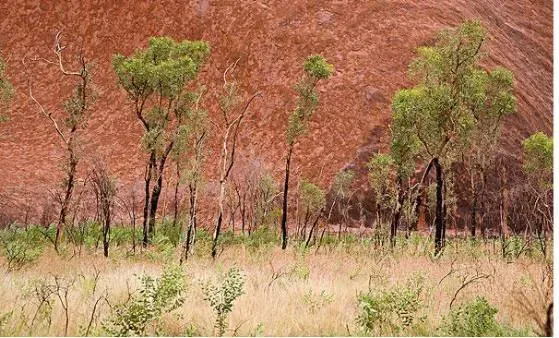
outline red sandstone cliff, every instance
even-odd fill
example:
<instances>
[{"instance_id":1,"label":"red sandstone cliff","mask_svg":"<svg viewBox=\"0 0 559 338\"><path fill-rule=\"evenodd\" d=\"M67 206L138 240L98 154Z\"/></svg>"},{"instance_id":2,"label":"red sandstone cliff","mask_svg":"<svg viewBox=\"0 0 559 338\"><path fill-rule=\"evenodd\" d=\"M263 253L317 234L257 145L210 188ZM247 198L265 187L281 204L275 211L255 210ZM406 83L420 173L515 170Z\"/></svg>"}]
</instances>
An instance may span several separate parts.
<instances>
[{"instance_id":1,"label":"red sandstone cliff","mask_svg":"<svg viewBox=\"0 0 559 338\"><path fill-rule=\"evenodd\" d=\"M487 28L490 39L486 45L486 66L502 65L512 70L517 80L518 114L507 119L503 137L504 152L518 154L520 140L537 130L552 131L552 1L462 1L458 0L370 1L248 1L244 0L200 1L72 1L6 0L0 3L0 47L8 65L8 75L18 92L11 113L11 121L0 127L0 191L15 199L37 204L42 193L56 185L61 176L59 165L63 153L58 139L47 122L29 102L21 59L25 56L50 57L54 33L62 28L68 58L81 47L95 66L94 80L99 96L83 139L84 170L93 153L107 158L116 176L123 182L142 181L144 157L138 146L141 131L123 91L118 88L110 64L113 53L127 54L146 45L147 38L154 35L168 35L176 39L203 39L209 41L213 53L199 80L211 90L204 103L215 117L215 94L221 83L221 74L228 63L240 57L237 78L246 91L262 90L266 98L256 101L248 116L241 141L241 153L246 156L259 157L280 179L284 153L284 130L288 113L293 107L294 93L290 86L300 77L302 59L312 53L322 53L337 69L332 78L319 86L321 105L311 124L311 132L302 139L295 152L294 166L301 166L302 175L318 180L325 188L336 172L362 154L386 146L390 116L390 100L395 91L406 84L406 68L416 46L430 42L438 28L457 24L466 19L479 18ZM32 74L36 96L51 109L60 108L61 96L67 89L60 84L58 74L52 67L35 65Z\"/></svg>"}]
</instances>

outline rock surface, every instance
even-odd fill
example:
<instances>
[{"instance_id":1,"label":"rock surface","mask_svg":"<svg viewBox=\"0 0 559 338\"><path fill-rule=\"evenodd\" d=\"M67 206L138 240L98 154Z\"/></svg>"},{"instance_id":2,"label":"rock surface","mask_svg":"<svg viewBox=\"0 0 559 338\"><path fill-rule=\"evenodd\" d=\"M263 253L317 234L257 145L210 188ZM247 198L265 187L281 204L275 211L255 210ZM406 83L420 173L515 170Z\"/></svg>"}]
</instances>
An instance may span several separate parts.
<instances>
[{"instance_id":1,"label":"rock surface","mask_svg":"<svg viewBox=\"0 0 559 338\"><path fill-rule=\"evenodd\" d=\"M288 114L294 107L294 92L291 86L300 78L302 60L311 53L321 53L336 66L335 76L319 85L321 105L311 123L311 130L295 148L294 166L302 176L310 177L326 188L336 172L372 151L386 148L390 115L390 100L396 89L407 85L406 68L417 46L431 42L437 29L473 18L479 18L487 28L489 36L484 65L490 67L501 65L512 70L517 80L518 114L507 119L503 137L503 152L519 156L519 141L539 129L550 134L552 122L552 1L453 0L351 1L288 1L256 0L144 1L124 2L108 0L70 1L7 0L0 2L0 48L8 66L7 72L17 91L9 122L0 127L0 185L7 198L38 205L49 189L55 189L61 177L60 164L63 153L60 142L47 121L30 102L27 93L27 78L32 80L36 96L56 117L69 87L63 84L54 67L28 63L27 74L21 62L22 58L36 56L51 58L53 38L58 29L63 31L68 67L74 62L73 56L81 47L94 65L94 77L98 98L82 142L84 163L80 170L81 176L94 156L107 158L116 177L125 185L143 180L144 156L139 147L141 129L122 90L118 88L110 63L114 53L128 54L145 46L149 36L167 35L177 39L205 39L212 45L212 56L198 79L210 89L204 101L212 117L217 118L216 94L221 86L222 74L228 63L240 58L236 78L248 94L261 89L265 98L256 101L243 128L240 155L259 159L281 180L285 152L284 131ZM208 167L212 173L219 155L210 152Z\"/></svg>"}]
</instances>

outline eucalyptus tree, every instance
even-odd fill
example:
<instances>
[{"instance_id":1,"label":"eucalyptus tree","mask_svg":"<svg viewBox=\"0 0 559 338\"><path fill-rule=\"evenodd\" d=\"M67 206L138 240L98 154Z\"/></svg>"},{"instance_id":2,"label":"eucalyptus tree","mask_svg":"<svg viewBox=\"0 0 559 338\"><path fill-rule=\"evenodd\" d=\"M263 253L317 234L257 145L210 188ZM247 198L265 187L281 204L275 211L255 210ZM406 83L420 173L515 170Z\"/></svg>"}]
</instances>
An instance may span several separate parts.
<instances>
[{"instance_id":1,"label":"eucalyptus tree","mask_svg":"<svg viewBox=\"0 0 559 338\"><path fill-rule=\"evenodd\" d=\"M341 217L342 221L339 222L338 231L338 239L341 239L342 223L344 223L347 231L348 221L348 212L352 193L350 189L353 182L355 178L355 171L348 169L337 173L333 180L331 189L332 193L332 201L330 205L330 214L335 204L337 203L338 209L337 207L338 212Z\"/></svg>"},{"instance_id":2,"label":"eucalyptus tree","mask_svg":"<svg viewBox=\"0 0 559 338\"><path fill-rule=\"evenodd\" d=\"M189 127L183 129L177 140L177 145L172 155L176 165L177 180L175 190L175 210L174 223L178 217L178 188L180 183L185 181L188 187L188 201L189 203L188 222L185 235L184 250L180 260L181 263L188 258L188 254L193 250L196 229L197 213L198 193L202 178L202 164L205 153L205 143L209 134L209 122L206 111L200 108L199 103L203 94L203 88L197 93L193 93L190 99L192 103L184 106L185 112L185 122Z\"/></svg>"},{"instance_id":3,"label":"eucalyptus tree","mask_svg":"<svg viewBox=\"0 0 559 338\"><path fill-rule=\"evenodd\" d=\"M288 190L291 159L294 147L300 136L304 135L308 130L308 125L314 111L318 105L318 97L315 88L317 84L320 80L329 78L334 70L333 65L329 64L325 58L319 55L311 55L305 61L303 67L305 73L300 82L295 85L295 89L297 93L297 106L288 119L286 134L287 152L285 170L285 177L283 193L282 216L281 222L282 238L282 249L286 249L288 241L287 215L288 207Z\"/></svg>"},{"instance_id":4,"label":"eucalyptus tree","mask_svg":"<svg viewBox=\"0 0 559 338\"><path fill-rule=\"evenodd\" d=\"M92 88L90 65L86 60L83 51L79 53L77 69L72 71L66 68L62 53L66 47L61 44L62 35L59 31L55 36L54 48L55 60L35 57L31 61L45 63L56 67L62 79L74 80L74 88L69 98L65 100L63 107L64 114L51 112L37 100L33 92L30 76L28 77L29 97L37 106L41 114L49 120L54 130L64 145L67 155L65 167L65 177L63 183L63 195L61 199L61 206L57 223L54 244L55 249L58 253L60 239L66 222L76 183L77 168L80 160L79 151L79 132L85 128L88 119L91 106L95 102L96 95ZM25 58L22 63L27 68Z\"/></svg>"},{"instance_id":5,"label":"eucalyptus tree","mask_svg":"<svg viewBox=\"0 0 559 338\"><path fill-rule=\"evenodd\" d=\"M210 51L209 45L204 41L192 41L186 40L178 42L168 37L153 37L149 39L147 48L135 52L130 56L125 56L118 54L113 58L113 67L120 85L127 93L132 103L133 112L142 125L144 133L141 141L143 148L149 156L147 160L145 176L145 194L143 214L143 245L146 246L155 232L155 220L162 186L164 169L168 158L182 132L187 128L184 115L188 110L184 107L191 102L191 95L187 87L197 76L208 56ZM154 183L152 188L152 179Z\"/></svg>"},{"instance_id":6,"label":"eucalyptus tree","mask_svg":"<svg viewBox=\"0 0 559 338\"><path fill-rule=\"evenodd\" d=\"M376 204L377 220L377 224L376 225L378 229L382 229L382 221L381 217L382 211L388 209L392 212L393 206L397 198L397 189L395 175L396 173L394 160L390 154L385 154L379 153L374 155L373 155L367 164L369 171L369 182L374 194ZM391 243L393 243L396 233L395 223L392 223L390 234Z\"/></svg>"},{"instance_id":7,"label":"eucalyptus tree","mask_svg":"<svg viewBox=\"0 0 559 338\"><path fill-rule=\"evenodd\" d=\"M498 142L500 137L501 123L506 116L516 112L516 99L514 95L514 78L513 73L501 66L490 72L479 70L473 71L464 87L464 100L467 107L471 112L474 118L474 126L467 144L463 147L462 160L470 178L471 204L470 229L471 235L475 236L477 225L481 225L482 234L486 233L482 216L478 221L478 214L483 213L485 208L486 199L485 195L488 178L488 170L496 158Z\"/></svg>"},{"instance_id":8,"label":"eucalyptus tree","mask_svg":"<svg viewBox=\"0 0 559 338\"><path fill-rule=\"evenodd\" d=\"M216 223L213 234L211 256L215 259L217 252L217 247L223 221L225 195L228 181L235 162L235 157L237 149L237 142L241 129L242 123L251 104L255 98L262 95L260 91L255 92L248 99L243 101L237 83L227 81L227 74L234 70L239 60L238 60L225 69L223 76L224 81L223 88L223 94L219 100L219 106L222 114L223 122L220 129L218 122L213 124L219 128L222 133L221 146L221 154L219 166L219 185L218 210L216 218Z\"/></svg>"},{"instance_id":9,"label":"eucalyptus tree","mask_svg":"<svg viewBox=\"0 0 559 338\"><path fill-rule=\"evenodd\" d=\"M534 196L535 196L534 213L536 216L536 223L540 224L537 235L545 235L546 228L551 228L552 224L552 207L551 209L552 200L551 195L553 187L553 138L548 136L542 132L537 132L527 138L522 142L523 150L523 170L527 177L527 181Z\"/></svg>"},{"instance_id":10,"label":"eucalyptus tree","mask_svg":"<svg viewBox=\"0 0 559 338\"><path fill-rule=\"evenodd\" d=\"M435 234L435 253L438 254L444 246L445 226L444 189L444 174L447 167L455 161L461 151L471 143L473 134L482 123L477 122L479 111L486 109L492 111L510 111L512 102L508 85L493 91L489 83L493 77L500 78L503 73L497 70L488 74L477 65L482 55L481 50L486 37L485 30L479 21L466 21L457 27L442 30L433 46L421 47L417 49L418 56L410 63L409 72L411 79L417 83L413 88L399 90L395 95L392 102L393 120L392 126L393 136L393 143L402 144L407 149L413 149L418 158L428 162L423 176L419 184L420 188L432 168L435 170L436 182Z\"/></svg>"}]
</instances>

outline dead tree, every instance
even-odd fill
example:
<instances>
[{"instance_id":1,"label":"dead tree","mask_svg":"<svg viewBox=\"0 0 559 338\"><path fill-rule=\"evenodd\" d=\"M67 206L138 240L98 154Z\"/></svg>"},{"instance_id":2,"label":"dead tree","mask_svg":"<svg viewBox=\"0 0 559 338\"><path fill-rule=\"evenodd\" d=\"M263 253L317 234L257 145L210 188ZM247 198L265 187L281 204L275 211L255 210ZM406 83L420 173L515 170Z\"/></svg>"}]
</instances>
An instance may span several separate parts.
<instances>
[{"instance_id":1,"label":"dead tree","mask_svg":"<svg viewBox=\"0 0 559 338\"><path fill-rule=\"evenodd\" d=\"M222 145L221 160L219 182L220 189L218 203L218 213L216 219L216 224L213 235L212 246L212 257L215 259L217 252L217 246L223 220L225 195L227 181L234 165L236 146L241 124L250 105L257 96L261 96L260 91L253 94L240 109L236 108L237 94L237 84L227 82L227 73L235 68L238 59L234 64L228 67L223 74L225 94L222 98L220 106L224 122ZM238 113L233 113L238 109Z\"/></svg>"},{"instance_id":2,"label":"dead tree","mask_svg":"<svg viewBox=\"0 0 559 338\"><path fill-rule=\"evenodd\" d=\"M63 125L59 124L53 113L47 110L35 97L33 93L30 76L28 74L28 79L29 95L31 99L37 106L41 114L51 122L53 128L63 143L66 150L67 156L65 169L64 190L61 206L56 229L56 235L54 243L55 250L58 252L60 238L67 218L76 180L76 172L79 161L79 157L77 153L78 131L85 126L87 118L87 112L90 107L94 95L91 89L91 79L88 65L82 50L77 58L79 66L78 71L70 71L65 68L62 53L66 46L61 46L61 31L55 35L54 52L56 57L56 61L36 57L31 61L43 62L48 64L57 66L62 78L77 79L72 95L65 102L65 108L66 114ZM22 61L25 68L26 66L25 57Z\"/></svg>"}]
</instances>

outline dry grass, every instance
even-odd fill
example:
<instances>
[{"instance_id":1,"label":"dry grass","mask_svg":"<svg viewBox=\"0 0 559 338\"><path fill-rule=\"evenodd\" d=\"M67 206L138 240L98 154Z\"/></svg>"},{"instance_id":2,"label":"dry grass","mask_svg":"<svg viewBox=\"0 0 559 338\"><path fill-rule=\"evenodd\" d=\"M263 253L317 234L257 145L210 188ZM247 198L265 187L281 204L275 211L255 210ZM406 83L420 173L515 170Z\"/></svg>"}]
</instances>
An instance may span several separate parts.
<instances>
[{"instance_id":1,"label":"dry grass","mask_svg":"<svg viewBox=\"0 0 559 338\"><path fill-rule=\"evenodd\" d=\"M358 309L357 294L370 288L383 288L396 283L402 283L415 274L423 274L426 288L422 313L427 316L427 327L435 329L441 317L449 311L449 305L465 276L489 275L465 287L456 297L455 306L478 295L486 297L489 302L499 309L498 319L503 322L534 326L532 320L514 304L520 289L529 297L539 297L540 277L546 266L535 259L521 258L509 263L492 254L471 255L458 252L448 254L437 260L424 255L403 251L396 253L359 246L330 248L326 247L318 253L312 251L306 254L293 248L284 252L278 248L264 249L254 252L240 245L226 248L215 263L207 257L194 257L184 266L189 282L185 303L171 315L166 315L159 328L161 333L167 335L184 335L189 325L196 326L197 334L210 335L214 334L212 310L203 299L201 283L234 265L240 267L246 276L245 293L237 301L229 319L228 335L315 336L360 334L354 320ZM110 303L114 305L127 297L127 283L132 290L139 285L136 276L144 273L155 275L160 273L164 264L141 255L126 258L123 252L113 252L113 258L106 259L100 254L88 254L68 260L46 252L36 264L21 271L12 272L2 271L0 278L0 314L14 311L4 328L4 334L17 335L64 335L64 313L59 301L55 302L50 329L45 323L28 329L23 323L23 313L30 317L37 305L23 296L23 288L33 280L64 276L76 281L69 293L69 322L68 335L80 335L80 327L87 327L95 300L106 292ZM110 312L110 306L100 300L90 334L102 334L100 323ZM94 294L91 289L96 269L100 272L98 284Z\"/></svg>"}]
</instances>

